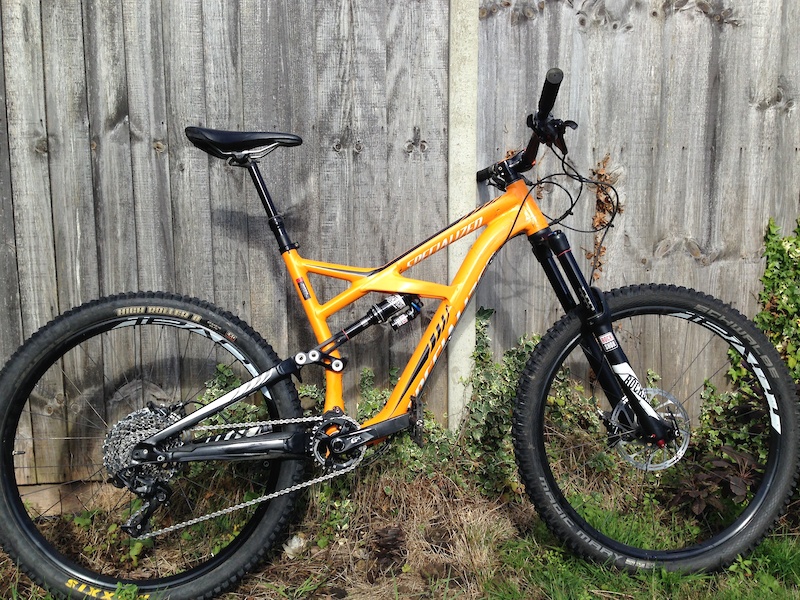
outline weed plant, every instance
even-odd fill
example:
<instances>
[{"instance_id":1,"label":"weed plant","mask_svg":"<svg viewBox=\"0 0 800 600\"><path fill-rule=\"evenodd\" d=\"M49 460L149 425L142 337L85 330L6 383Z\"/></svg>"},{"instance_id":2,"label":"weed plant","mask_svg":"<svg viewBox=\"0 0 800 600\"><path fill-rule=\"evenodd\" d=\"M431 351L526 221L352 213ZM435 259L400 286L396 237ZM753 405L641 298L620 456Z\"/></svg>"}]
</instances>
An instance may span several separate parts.
<instances>
[{"instance_id":1,"label":"weed plant","mask_svg":"<svg viewBox=\"0 0 800 600\"><path fill-rule=\"evenodd\" d=\"M478 311L475 368L468 381L473 391L468 417L456 436L427 418L424 448L417 447L406 435L397 436L378 460L371 463L369 452L360 470L316 487L309 496L304 518L289 534L288 543L265 568L247 578L226 600L286 598L348 598L353 599L448 598L508 600L625 598L630 599L727 599L800 598L800 544L796 501L774 536L770 536L750 556L739 559L722 574L683 575L661 571L633 574L607 569L573 557L550 534L521 493L510 442L511 407L518 374L538 339L524 338L496 362L487 333L492 311ZM755 320L781 351L796 379L800 380L800 227L785 239L771 221L765 239L766 268L760 297L762 310ZM0 598L46 600L50 596L29 583L6 556L0 554ZM361 373L359 420L382 406L388 392L376 386L374 374L367 369ZM319 403L324 392L313 386L301 386L305 409ZM716 396L721 410L734 410L748 401L746 397ZM232 384L221 371L215 379L213 395ZM117 597L135 597L135 590L121 588ZM563 392L581 395L580 389L568 391L565 376ZM574 417L566 408L560 416L567 421ZM736 439L718 441L735 446ZM713 421L713 412L703 416Z\"/></svg>"},{"instance_id":2,"label":"weed plant","mask_svg":"<svg viewBox=\"0 0 800 600\"><path fill-rule=\"evenodd\" d=\"M777 348L786 362L796 382L800 380L800 218L792 235L781 237L780 230L772 219L770 219L764 240L765 271L762 277L763 288L758 298L762 309L754 318L755 323L762 329Z\"/></svg>"}]
</instances>

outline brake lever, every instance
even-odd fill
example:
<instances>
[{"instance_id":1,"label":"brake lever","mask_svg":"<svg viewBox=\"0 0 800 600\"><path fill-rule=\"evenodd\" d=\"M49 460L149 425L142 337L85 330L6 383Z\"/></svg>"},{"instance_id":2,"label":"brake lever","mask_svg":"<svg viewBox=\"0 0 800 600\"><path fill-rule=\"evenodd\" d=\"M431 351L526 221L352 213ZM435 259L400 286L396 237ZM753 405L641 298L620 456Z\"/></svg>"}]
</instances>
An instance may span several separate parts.
<instances>
[{"instance_id":1,"label":"brake lever","mask_svg":"<svg viewBox=\"0 0 800 600\"><path fill-rule=\"evenodd\" d=\"M577 123L571 120L564 121L554 118L550 115L541 120L538 115L530 114L527 119L527 124L535 133L538 137L540 141L550 147L554 145L565 155L569 152L564 139L564 134L567 128L574 129L578 127Z\"/></svg>"},{"instance_id":2,"label":"brake lever","mask_svg":"<svg viewBox=\"0 0 800 600\"><path fill-rule=\"evenodd\" d=\"M558 135L554 143L564 156L568 153L568 150L564 138L564 134L567 128L574 130L578 127L577 123L568 119L567 121L558 121Z\"/></svg>"},{"instance_id":3,"label":"brake lever","mask_svg":"<svg viewBox=\"0 0 800 600\"><path fill-rule=\"evenodd\" d=\"M550 115L544 119L540 119L538 115L530 114L527 119L527 125L535 132L527 149L478 172L477 177L478 182L484 182L504 192L510 183L521 176L529 186L533 184L521 174L532 167L535 156L528 157L531 163L525 167L526 162L520 168L524 155L529 152L534 155L538 152L538 143L543 143L550 147L554 146L560 150L563 156L569 153L564 139L564 134L567 129L577 129L577 123L571 120L564 121L554 118Z\"/></svg>"}]
</instances>

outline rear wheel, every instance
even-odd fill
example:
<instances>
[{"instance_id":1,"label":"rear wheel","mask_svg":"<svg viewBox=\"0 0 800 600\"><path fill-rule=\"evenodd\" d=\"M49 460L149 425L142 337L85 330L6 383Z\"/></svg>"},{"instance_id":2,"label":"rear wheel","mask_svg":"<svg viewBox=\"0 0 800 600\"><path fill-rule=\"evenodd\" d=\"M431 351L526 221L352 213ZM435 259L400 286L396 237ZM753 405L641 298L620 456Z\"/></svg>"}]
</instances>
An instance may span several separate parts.
<instances>
[{"instance_id":1,"label":"rear wheel","mask_svg":"<svg viewBox=\"0 0 800 600\"><path fill-rule=\"evenodd\" d=\"M271 500L229 512L229 508L299 483L305 468L302 461L194 462L181 466L131 468L129 456L134 445L182 416L280 362L262 338L242 321L206 303L170 295L138 293L108 298L80 306L45 326L20 348L0 374L1 455L0 534L4 547L35 580L59 597L104 597L101 592L116 590L119 584L138 586L139 593L189 599L210 597L229 587L267 555L290 521L296 493L282 494ZM263 388L198 425L191 435L196 438L228 432L231 424L296 418L302 414L292 382L285 380L267 390ZM145 539L132 537L121 527L142 508L141 498L119 482L120 476L148 481L169 490L169 502L158 507L148 522L155 536ZM298 425L274 426L288 430Z\"/></svg>"},{"instance_id":2,"label":"rear wheel","mask_svg":"<svg viewBox=\"0 0 800 600\"><path fill-rule=\"evenodd\" d=\"M776 350L754 326L730 306L691 290L666 286L635 286L606 293L613 329L654 408L674 427L676 438L662 448L642 441L636 423L625 418L622 402L615 408L609 404L580 347L582 327L577 313L567 315L549 331L534 351L520 380L513 429L516 457L527 491L551 530L578 554L625 568L663 568L688 571L717 569L753 548L783 513L797 478L798 418L794 385Z\"/></svg>"}]
</instances>

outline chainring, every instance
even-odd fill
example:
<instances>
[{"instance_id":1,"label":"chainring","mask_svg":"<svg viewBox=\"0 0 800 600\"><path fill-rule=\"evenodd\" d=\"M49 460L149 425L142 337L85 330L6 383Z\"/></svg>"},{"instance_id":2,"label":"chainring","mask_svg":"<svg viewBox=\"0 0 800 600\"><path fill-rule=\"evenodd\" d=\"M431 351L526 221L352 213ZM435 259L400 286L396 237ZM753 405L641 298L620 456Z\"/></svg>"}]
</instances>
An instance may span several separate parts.
<instances>
[{"instance_id":1,"label":"chainring","mask_svg":"<svg viewBox=\"0 0 800 600\"><path fill-rule=\"evenodd\" d=\"M351 433L357 431L360 427L357 421L346 415L340 409L335 409L324 414L322 420L312 430L309 443L309 450L316 462L327 471L334 472L349 468L353 464L360 462L366 450L366 446L360 446L346 453L338 454L331 449L331 444L338 435Z\"/></svg>"}]
</instances>

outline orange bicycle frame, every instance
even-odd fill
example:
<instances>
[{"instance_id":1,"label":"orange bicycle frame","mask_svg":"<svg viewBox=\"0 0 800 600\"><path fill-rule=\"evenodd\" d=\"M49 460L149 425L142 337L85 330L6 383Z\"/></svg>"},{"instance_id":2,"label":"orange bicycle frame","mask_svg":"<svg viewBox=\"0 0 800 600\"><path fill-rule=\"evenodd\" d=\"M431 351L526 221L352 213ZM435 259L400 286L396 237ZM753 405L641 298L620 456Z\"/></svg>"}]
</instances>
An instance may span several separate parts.
<instances>
[{"instance_id":1,"label":"orange bicycle frame","mask_svg":"<svg viewBox=\"0 0 800 600\"><path fill-rule=\"evenodd\" d=\"M547 221L524 182L520 180L509 185L505 193L468 214L424 242L382 267L375 269L355 267L311 260L301 257L295 247L287 248L282 255L308 319L319 343L323 344L333 337L327 321L331 316L369 293L408 294L439 301L439 306L382 410L362 425L366 427L406 413L410 409L411 397L419 394L433 367L445 348L452 333L492 257L509 239L522 234L530 236L548 227ZM407 277L403 273L443 249L480 231L449 286ZM309 279L310 274L343 280L351 285L324 303L319 302ZM326 392L324 410L344 409L342 374L329 369L326 373Z\"/></svg>"}]
</instances>

